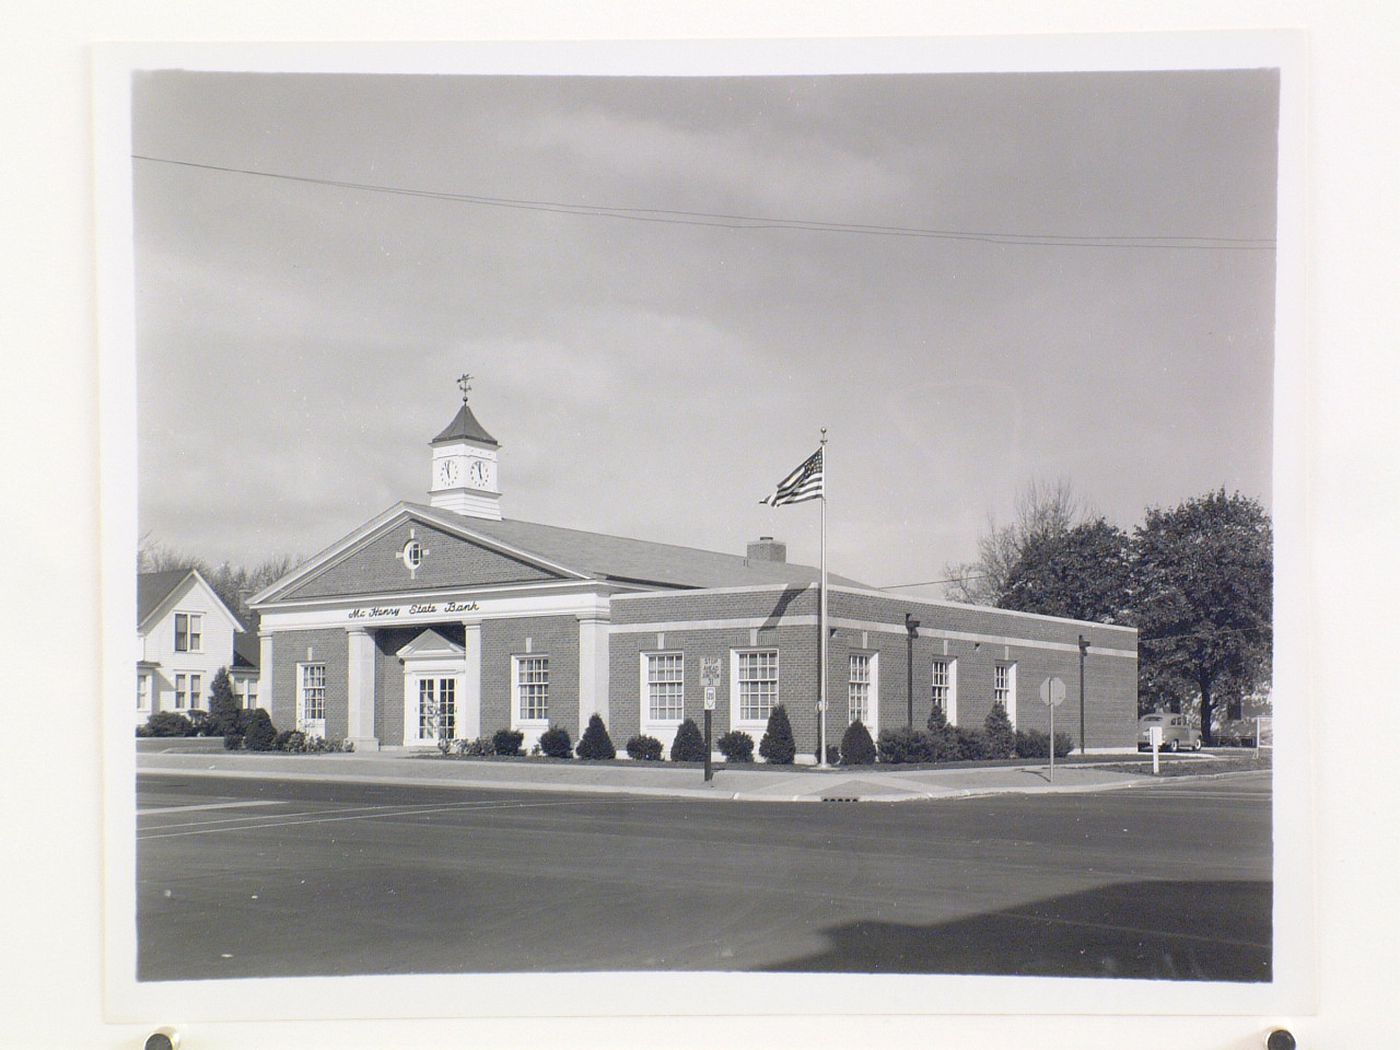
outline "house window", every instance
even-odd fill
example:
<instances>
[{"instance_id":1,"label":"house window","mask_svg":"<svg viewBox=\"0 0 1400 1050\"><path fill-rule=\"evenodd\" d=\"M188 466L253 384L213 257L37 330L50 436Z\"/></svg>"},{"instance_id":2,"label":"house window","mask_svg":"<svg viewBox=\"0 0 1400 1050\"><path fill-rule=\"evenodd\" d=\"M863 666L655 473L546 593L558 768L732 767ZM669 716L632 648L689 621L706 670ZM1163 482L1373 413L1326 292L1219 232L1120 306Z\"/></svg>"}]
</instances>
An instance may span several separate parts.
<instances>
[{"instance_id":1,"label":"house window","mask_svg":"<svg viewBox=\"0 0 1400 1050\"><path fill-rule=\"evenodd\" d=\"M739 718L745 721L760 721L768 718L777 699L778 691L778 651L774 649L738 653Z\"/></svg>"},{"instance_id":2,"label":"house window","mask_svg":"<svg viewBox=\"0 0 1400 1050\"><path fill-rule=\"evenodd\" d=\"M300 688L302 703L302 716L304 721L317 721L325 719L325 695L326 675L325 664L301 664Z\"/></svg>"},{"instance_id":3,"label":"house window","mask_svg":"<svg viewBox=\"0 0 1400 1050\"><path fill-rule=\"evenodd\" d=\"M518 716L521 721L548 721L549 661L547 656L521 656L515 658L516 664L515 682L518 699Z\"/></svg>"},{"instance_id":4,"label":"house window","mask_svg":"<svg viewBox=\"0 0 1400 1050\"><path fill-rule=\"evenodd\" d=\"M870 715L871 659L869 654L852 653L849 657L848 692L848 722L860 721L864 724L868 724Z\"/></svg>"},{"instance_id":5,"label":"house window","mask_svg":"<svg viewBox=\"0 0 1400 1050\"><path fill-rule=\"evenodd\" d=\"M200 708L201 698L201 675L197 674L190 674L189 679L190 707L196 709Z\"/></svg>"},{"instance_id":6,"label":"house window","mask_svg":"<svg viewBox=\"0 0 1400 1050\"><path fill-rule=\"evenodd\" d=\"M1002 706L1014 725L1016 717L1016 696L1015 663L997 663L994 669L993 702Z\"/></svg>"},{"instance_id":7,"label":"house window","mask_svg":"<svg viewBox=\"0 0 1400 1050\"><path fill-rule=\"evenodd\" d=\"M176 710L184 709L187 705L187 675L178 672L174 677L175 683L175 689L174 702Z\"/></svg>"},{"instance_id":8,"label":"house window","mask_svg":"<svg viewBox=\"0 0 1400 1050\"><path fill-rule=\"evenodd\" d=\"M646 666L646 690L648 718L652 721L680 721L683 716L683 654L678 653L645 654Z\"/></svg>"},{"instance_id":9,"label":"house window","mask_svg":"<svg viewBox=\"0 0 1400 1050\"><path fill-rule=\"evenodd\" d=\"M202 648L202 615L198 614L176 613L174 620L175 642L174 647L176 652L199 652Z\"/></svg>"},{"instance_id":10,"label":"house window","mask_svg":"<svg viewBox=\"0 0 1400 1050\"><path fill-rule=\"evenodd\" d=\"M931 696L933 706L941 710L948 722L956 724L956 661L949 659L937 658L932 661Z\"/></svg>"},{"instance_id":11,"label":"house window","mask_svg":"<svg viewBox=\"0 0 1400 1050\"><path fill-rule=\"evenodd\" d=\"M246 709L252 709L257 707L258 703L258 679L248 679L245 681L243 705Z\"/></svg>"},{"instance_id":12,"label":"house window","mask_svg":"<svg viewBox=\"0 0 1400 1050\"><path fill-rule=\"evenodd\" d=\"M150 708L151 700L151 676L144 674L138 674L138 680L137 703L138 710L146 710Z\"/></svg>"}]
</instances>

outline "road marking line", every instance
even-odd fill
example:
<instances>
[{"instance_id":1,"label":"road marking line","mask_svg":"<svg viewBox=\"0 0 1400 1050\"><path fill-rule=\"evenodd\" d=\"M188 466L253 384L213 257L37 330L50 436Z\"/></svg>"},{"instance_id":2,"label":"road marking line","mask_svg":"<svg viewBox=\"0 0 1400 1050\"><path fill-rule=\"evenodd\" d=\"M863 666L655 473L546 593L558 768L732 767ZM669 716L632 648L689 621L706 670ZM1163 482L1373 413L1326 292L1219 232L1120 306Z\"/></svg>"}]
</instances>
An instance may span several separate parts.
<instances>
[{"instance_id":1,"label":"road marking line","mask_svg":"<svg viewBox=\"0 0 1400 1050\"><path fill-rule=\"evenodd\" d=\"M525 802L492 804L466 803L428 807L403 807L394 812L374 812L349 815L334 815L303 820L274 820L243 824L239 826L213 827L202 825L195 830L166 833L161 829L137 834L138 841L236 831L371 819L387 816L414 816L445 812L479 812L486 809L543 808L597 804L595 799L576 801L559 801L544 803ZM393 807L379 807L381 811Z\"/></svg>"},{"instance_id":2,"label":"road marking line","mask_svg":"<svg viewBox=\"0 0 1400 1050\"><path fill-rule=\"evenodd\" d=\"M137 809L136 816L143 816L157 814L211 810L246 807L286 805L284 801L260 800L230 802Z\"/></svg>"}]
</instances>

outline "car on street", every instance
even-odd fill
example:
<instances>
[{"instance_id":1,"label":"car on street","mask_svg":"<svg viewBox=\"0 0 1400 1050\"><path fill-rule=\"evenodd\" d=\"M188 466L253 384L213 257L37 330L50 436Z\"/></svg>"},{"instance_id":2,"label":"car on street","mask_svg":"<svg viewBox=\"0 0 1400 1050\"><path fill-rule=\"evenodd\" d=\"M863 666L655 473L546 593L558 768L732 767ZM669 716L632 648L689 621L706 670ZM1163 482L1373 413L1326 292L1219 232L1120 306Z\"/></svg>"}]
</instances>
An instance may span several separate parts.
<instances>
[{"instance_id":1,"label":"car on street","mask_svg":"<svg viewBox=\"0 0 1400 1050\"><path fill-rule=\"evenodd\" d=\"M1202 738L1199 730L1189 725L1184 715L1168 713L1155 713L1141 717L1139 721L1138 744L1138 751L1151 751L1151 728L1160 727L1162 732L1161 749L1173 753L1183 749L1199 751L1202 746Z\"/></svg>"}]
</instances>

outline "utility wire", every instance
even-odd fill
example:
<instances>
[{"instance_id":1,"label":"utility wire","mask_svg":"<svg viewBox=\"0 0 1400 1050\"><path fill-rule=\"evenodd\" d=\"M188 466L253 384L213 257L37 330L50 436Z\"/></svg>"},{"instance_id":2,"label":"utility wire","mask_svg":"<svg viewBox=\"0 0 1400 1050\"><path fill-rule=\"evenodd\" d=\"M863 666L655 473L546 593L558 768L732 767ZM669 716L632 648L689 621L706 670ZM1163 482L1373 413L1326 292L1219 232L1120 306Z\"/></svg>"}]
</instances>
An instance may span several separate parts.
<instances>
[{"instance_id":1,"label":"utility wire","mask_svg":"<svg viewBox=\"0 0 1400 1050\"><path fill-rule=\"evenodd\" d=\"M647 222L745 230L780 229L879 236L972 241L996 244L1034 246L1249 251L1273 251L1277 245L1273 239L1183 235L1079 236L954 230L772 218L679 210L596 205L567 202L508 198L429 190L288 174L254 169L215 165L132 153L134 160L233 174L336 187L349 190L442 200L481 206Z\"/></svg>"},{"instance_id":2,"label":"utility wire","mask_svg":"<svg viewBox=\"0 0 1400 1050\"><path fill-rule=\"evenodd\" d=\"M950 583L956 583L989 578L990 574L977 574L944 579L894 585L887 585L877 589L883 590L890 590Z\"/></svg>"}]
</instances>

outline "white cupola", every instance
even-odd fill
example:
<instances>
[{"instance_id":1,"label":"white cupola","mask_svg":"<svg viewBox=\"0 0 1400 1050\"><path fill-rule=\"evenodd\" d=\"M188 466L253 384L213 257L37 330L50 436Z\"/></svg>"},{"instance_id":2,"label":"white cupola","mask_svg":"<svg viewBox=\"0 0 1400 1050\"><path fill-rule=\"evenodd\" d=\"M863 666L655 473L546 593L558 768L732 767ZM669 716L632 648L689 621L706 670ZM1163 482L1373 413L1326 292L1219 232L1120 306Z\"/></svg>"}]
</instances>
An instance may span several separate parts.
<instances>
[{"instance_id":1,"label":"white cupola","mask_svg":"<svg viewBox=\"0 0 1400 1050\"><path fill-rule=\"evenodd\" d=\"M467 516L497 520L501 519L498 479L498 452L500 445L479 423L467 403L471 376L464 375L457 380L462 392L462 405L449 425L432 440L432 472L429 493L430 505Z\"/></svg>"}]
</instances>

